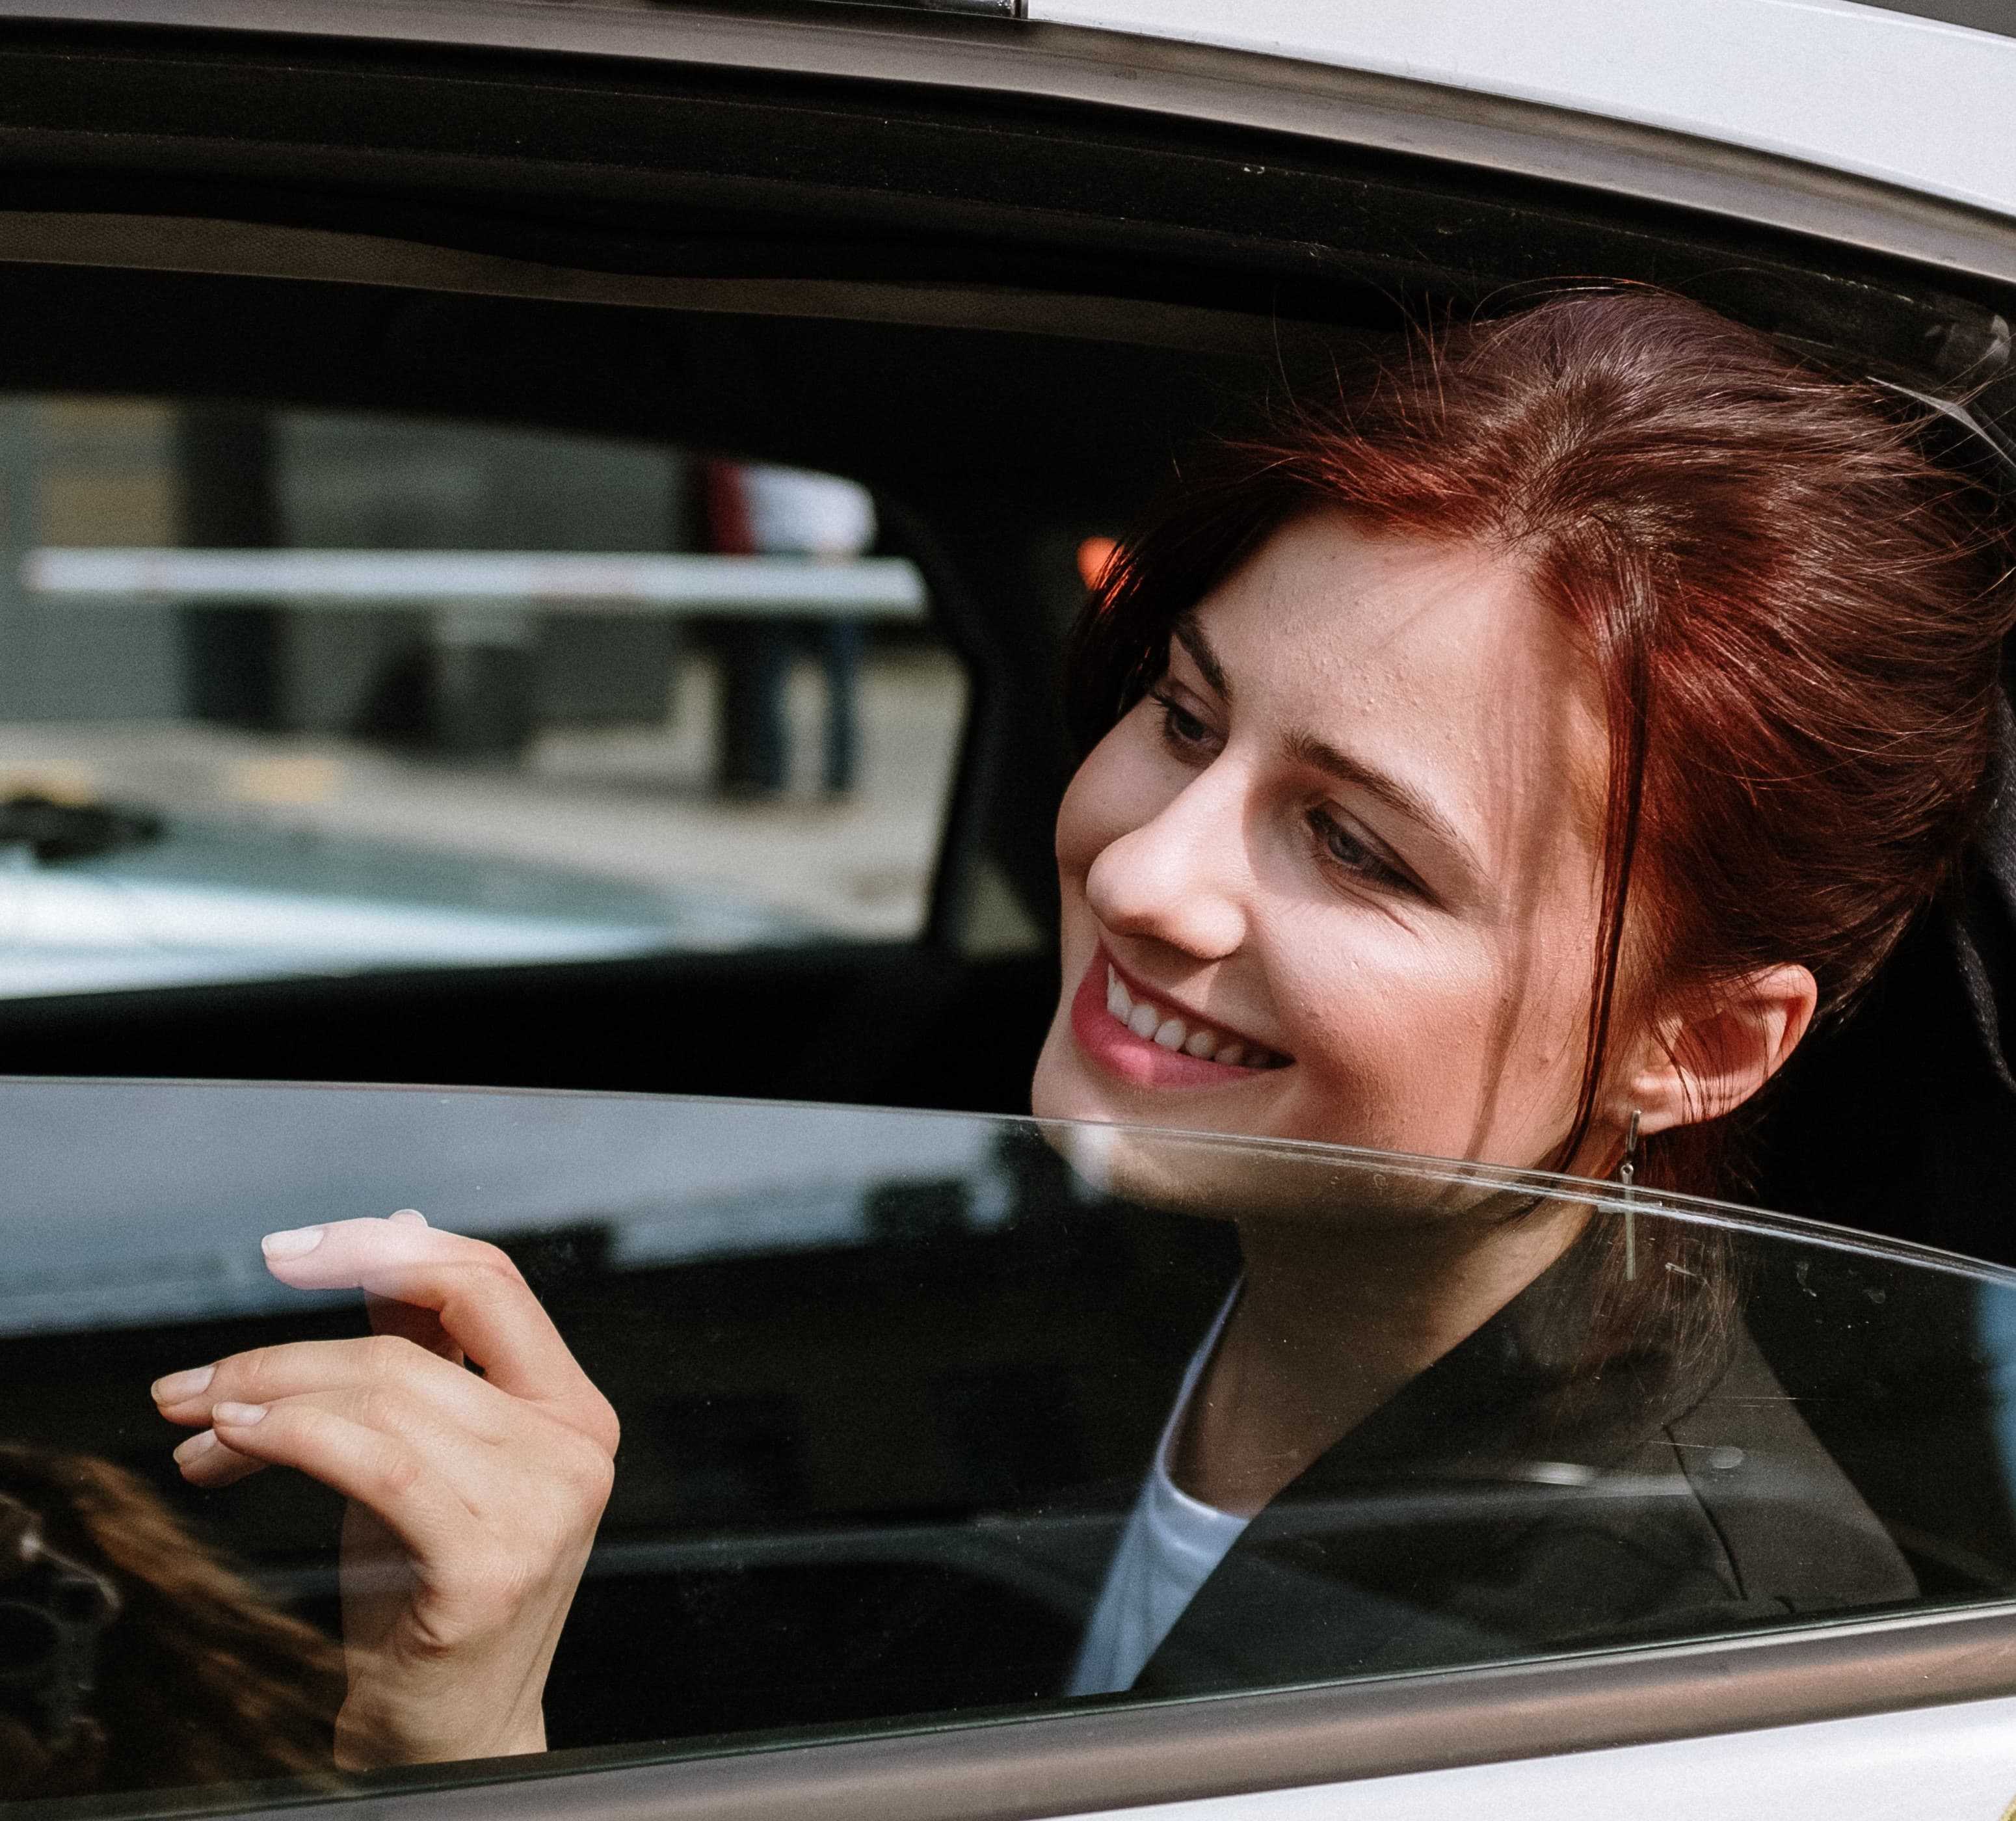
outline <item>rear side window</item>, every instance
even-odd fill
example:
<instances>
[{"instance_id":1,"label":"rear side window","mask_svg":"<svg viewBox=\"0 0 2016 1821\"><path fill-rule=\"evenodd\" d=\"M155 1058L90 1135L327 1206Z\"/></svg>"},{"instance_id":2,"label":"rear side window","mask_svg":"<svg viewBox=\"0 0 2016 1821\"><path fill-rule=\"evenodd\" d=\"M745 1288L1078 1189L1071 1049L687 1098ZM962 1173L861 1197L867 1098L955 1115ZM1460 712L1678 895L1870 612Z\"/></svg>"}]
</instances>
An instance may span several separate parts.
<instances>
[{"instance_id":1,"label":"rear side window","mask_svg":"<svg viewBox=\"0 0 2016 1821\"><path fill-rule=\"evenodd\" d=\"M549 1740L635 1761L857 1734L862 1728L1412 1674L2007 1600L2016 1590L2011 1416L2016 1279L1986 1268L1615 1189L1371 1154L974 1117L580 1096L46 1082L8 1090L0 1346L11 1391L0 1515L49 1545L17 1603L64 1648L9 1670L0 1718L124 1814L157 1787L305 1776L295 1794L329 1793L327 1728L342 1585L340 1500L283 1470L193 1492L167 1458L182 1433L151 1414L149 1380L268 1343L362 1333L355 1297L290 1290L259 1267L262 1230L408 1207L508 1249L623 1422L614 1494L546 1689ZM1536 1197L1578 1199L1590 1240L1378 1408L1356 1414L1320 1458L1258 1513L1200 1512L1167 1438L1193 1371L1245 1281L1240 1248L1255 1222L1516 1215ZM201 1591L265 1643L227 1666L194 1658L185 1562L219 1546ZM1208 1560L1170 1611L1128 1564L1152 1531ZM535 1772L534 1758L467 1773Z\"/></svg>"},{"instance_id":2,"label":"rear side window","mask_svg":"<svg viewBox=\"0 0 2016 1821\"><path fill-rule=\"evenodd\" d=\"M934 630L921 575L889 545L873 498L849 478L523 428L143 399L16 398L0 405L0 484L6 502L0 614L0 996L21 997L334 972L549 961L912 936L922 927L965 709L964 674Z\"/></svg>"}]
</instances>

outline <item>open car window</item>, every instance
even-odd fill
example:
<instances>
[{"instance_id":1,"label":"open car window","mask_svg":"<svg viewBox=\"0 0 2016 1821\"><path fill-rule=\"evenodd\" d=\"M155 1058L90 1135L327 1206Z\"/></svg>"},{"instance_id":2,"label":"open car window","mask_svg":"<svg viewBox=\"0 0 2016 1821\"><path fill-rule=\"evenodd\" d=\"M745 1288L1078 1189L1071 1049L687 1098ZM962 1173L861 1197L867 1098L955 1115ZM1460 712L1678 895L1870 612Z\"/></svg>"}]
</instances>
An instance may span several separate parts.
<instances>
[{"instance_id":1,"label":"open car window","mask_svg":"<svg viewBox=\"0 0 2016 1821\"><path fill-rule=\"evenodd\" d=\"M2016 1276L1826 1229L1601 1186L1334 1149L961 1115L548 1093L40 1081L7 1086L0 1344L9 1388L0 1516L34 1542L0 1587L0 1749L11 1797L109 1796L108 1815L275 1799L705 1756L920 1726L1335 1684L1784 1632L2008 1600L2016 1588ZM291 1292L260 1268L262 1231L408 1207L508 1248L623 1421L615 1492L548 1684L549 1757L337 1780L326 1757L341 1513L335 1495L279 1471L200 1493L180 1482L146 1392L152 1378L265 1342L365 1332L358 1298ZM1241 1235L1280 1221L1392 1230L1423 1222L1516 1221L1565 1204L1582 1211L1584 1236L1553 1268L1335 1442L1235 1535L1159 1639L1127 1638L1105 1617L1131 1521L1155 1491L1165 1424L1241 1276Z\"/></svg>"},{"instance_id":2,"label":"open car window","mask_svg":"<svg viewBox=\"0 0 2016 1821\"><path fill-rule=\"evenodd\" d=\"M887 542L871 495L852 480L667 447L476 423L140 398L18 396L0 403L1 617L16 657L0 686L0 997L22 998L376 970L568 961L915 936L923 925L964 713L964 675L931 628L923 578Z\"/></svg>"}]
</instances>

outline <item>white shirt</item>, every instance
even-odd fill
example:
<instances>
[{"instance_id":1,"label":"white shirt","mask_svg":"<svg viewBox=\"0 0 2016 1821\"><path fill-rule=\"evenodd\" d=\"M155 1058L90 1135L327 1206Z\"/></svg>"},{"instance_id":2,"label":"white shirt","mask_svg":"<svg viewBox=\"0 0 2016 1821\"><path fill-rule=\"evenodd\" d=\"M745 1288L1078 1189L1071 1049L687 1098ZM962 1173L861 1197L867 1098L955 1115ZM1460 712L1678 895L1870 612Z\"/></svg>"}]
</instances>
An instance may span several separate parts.
<instances>
[{"instance_id":1,"label":"white shirt","mask_svg":"<svg viewBox=\"0 0 2016 1821\"><path fill-rule=\"evenodd\" d=\"M840 477L796 470L752 464L742 470L751 537L757 549L767 555L799 553L833 557L856 557L873 542L877 526L872 498L864 488Z\"/></svg>"},{"instance_id":2,"label":"white shirt","mask_svg":"<svg viewBox=\"0 0 2016 1821\"><path fill-rule=\"evenodd\" d=\"M1197 1384L1240 1292L1236 1284L1190 1362L1085 1635L1066 1692L1072 1696L1121 1692L1129 1688L1205 1581L1250 1521L1193 1499L1175 1485L1168 1470L1168 1455Z\"/></svg>"}]
</instances>

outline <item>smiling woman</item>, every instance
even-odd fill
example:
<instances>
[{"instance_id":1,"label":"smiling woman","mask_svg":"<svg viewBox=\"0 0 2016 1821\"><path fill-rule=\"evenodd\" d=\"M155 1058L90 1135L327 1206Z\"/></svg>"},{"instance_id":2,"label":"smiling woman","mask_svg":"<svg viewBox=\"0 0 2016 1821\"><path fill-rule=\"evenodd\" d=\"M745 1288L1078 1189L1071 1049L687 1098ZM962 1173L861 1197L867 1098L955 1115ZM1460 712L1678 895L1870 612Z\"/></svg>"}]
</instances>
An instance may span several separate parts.
<instances>
[{"instance_id":1,"label":"smiling woman","mask_svg":"<svg viewBox=\"0 0 2016 1821\"><path fill-rule=\"evenodd\" d=\"M1739 1186L1741 1117L1814 1019L1838 1016L1954 870L1990 795L2000 643L2013 611L1994 500L1927 456L1892 396L1811 370L1708 310L1657 293L1572 293L1507 318L1417 340L1406 359L1341 374L1334 402L1310 405L1201 467L1108 568L1079 638L1074 703L1086 758L1060 820L1067 973L1118 963L1148 998L1229 1025L1299 1062L1256 1103L1127 1099L1107 1113L1604 1174L1617 1162L1633 1110L1648 1141L1639 1180L1709 1194ZM1073 1069L1059 1026L1038 1077L1039 1110L1087 1113L1112 1082Z\"/></svg>"},{"instance_id":2,"label":"smiling woman","mask_svg":"<svg viewBox=\"0 0 2016 1821\"><path fill-rule=\"evenodd\" d=\"M1910 1597L1910 1569L1791 1406L1737 1318L1737 1273L1713 1223L1593 1218L1601 1194L1480 1176L1482 1165L1603 1176L1622 1162L1669 1187L1723 1192L1737 1180L1738 1122L1817 1018L1836 1015L1957 867L1990 794L1999 648L2013 614L1993 501L1931 461L1878 392L1820 375L1701 307L1654 293L1586 293L1411 344L1405 359L1341 376L1334 400L1217 454L1103 571L1081 634L1076 687L1086 754L1058 818L1064 986L1034 1082L1035 1112L1082 1135L1120 1124L1431 1154L1460 1167L1377 1174L1334 1203L1265 1143L1201 1152L1136 1129L1104 1148L1102 1185L1141 1207L1227 1220L1239 1244L1058 1692L1179 1691L1678 1634ZM538 1749L538 1690L608 1482L614 1420L500 1254L407 1222L347 1222L268 1241L283 1281L376 1292L379 1338L240 1355L157 1384L191 1479L220 1485L263 1462L297 1467L351 1495L355 1535L404 1556L410 1578L347 1637L351 1692L338 1736L352 1763ZM1475 1522L1413 1523L1408 1499L1519 1483ZM1530 1485L1599 1489L1534 1515Z\"/></svg>"},{"instance_id":3,"label":"smiling woman","mask_svg":"<svg viewBox=\"0 0 2016 1821\"><path fill-rule=\"evenodd\" d=\"M1309 1140L1598 1176L1617 1168L1694 1193L1726 1193L1739 1179L1741 1121L1818 1017L1838 1014L1954 869L1988 800L2010 594L1989 499L1931 463L1876 393L1803 369L1760 338L1679 298L1623 293L1568 294L1511 318L1416 341L1405 361L1343 375L1335 401L1220 452L1103 570L1078 646L1078 712L1089 748L1059 815L1065 991L1034 1082L1038 1115ZM1575 1438L1575 1461L1674 1449L1687 1409L1782 1398L1733 1316L1733 1267L1712 1233L1674 1222L1646 1243L1573 1201L1434 1196L1389 1218L1327 1222L1280 1205L1260 1182L1213 1185L1215 1209L1237 1223L1244 1272L1196 1357L1085 1637L1074 1691L1198 1686L1195 1653L1254 1624L1264 1565L1323 1559L1346 1583L1363 1578L1363 1538L1312 1541L1302 1508L1351 1485L1368 1436L1427 1471L1438 1403L1472 1402L1479 1351L1531 1380L1496 1424ZM1596 1636L1759 1597L1793 1610L1910 1585L1902 1563L1881 1547L1814 1580L1816 1534L1787 1513L1773 1538L1701 1496L1696 1517L1658 1541L1596 1520L1481 1546L1455 1562L1409 1556L1401 1585L1444 1580L1440 1615L1489 1600L1498 1623L1557 1638L1564 1609ZM1199 1205L1139 1153L1110 1173L1139 1200ZM1790 1414L1771 1449L1786 1460L1820 1453ZM1874 1528L1844 1482L1832 1516L1850 1531ZM1719 1549L1721 1592L1697 1571Z\"/></svg>"}]
</instances>

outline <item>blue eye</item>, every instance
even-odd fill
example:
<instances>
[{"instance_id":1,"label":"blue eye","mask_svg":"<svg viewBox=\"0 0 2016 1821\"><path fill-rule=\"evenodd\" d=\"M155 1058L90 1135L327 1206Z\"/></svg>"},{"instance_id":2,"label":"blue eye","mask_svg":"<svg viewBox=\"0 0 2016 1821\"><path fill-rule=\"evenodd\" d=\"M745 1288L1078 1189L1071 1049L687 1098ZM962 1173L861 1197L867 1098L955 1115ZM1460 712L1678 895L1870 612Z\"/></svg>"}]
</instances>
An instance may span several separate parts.
<instances>
[{"instance_id":1,"label":"blue eye","mask_svg":"<svg viewBox=\"0 0 2016 1821\"><path fill-rule=\"evenodd\" d=\"M1411 892L1417 889L1412 882L1383 858L1361 838L1324 811L1319 809L1310 812L1310 826L1322 845L1324 855L1331 862L1363 880Z\"/></svg>"},{"instance_id":2,"label":"blue eye","mask_svg":"<svg viewBox=\"0 0 2016 1821\"><path fill-rule=\"evenodd\" d=\"M1168 696L1157 692L1152 697L1161 710L1162 732L1170 743L1186 748L1209 745L1213 736L1208 725Z\"/></svg>"}]
</instances>

